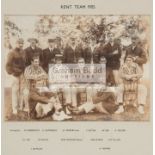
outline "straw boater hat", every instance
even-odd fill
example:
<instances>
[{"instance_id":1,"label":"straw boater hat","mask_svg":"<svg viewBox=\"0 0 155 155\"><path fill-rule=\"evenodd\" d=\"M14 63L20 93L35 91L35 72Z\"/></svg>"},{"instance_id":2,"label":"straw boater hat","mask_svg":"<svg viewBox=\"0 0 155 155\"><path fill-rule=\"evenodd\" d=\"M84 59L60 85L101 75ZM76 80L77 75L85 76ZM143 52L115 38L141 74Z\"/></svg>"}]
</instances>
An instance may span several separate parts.
<instances>
[{"instance_id":1,"label":"straw boater hat","mask_svg":"<svg viewBox=\"0 0 155 155\"><path fill-rule=\"evenodd\" d=\"M53 38L52 38L48 39L48 41L49 43L54 42L55 42L55 39Z\"/></svg>"},{"instance_id":2,"label":"straw boater hat","mask_svg":"<svg viewBox=\"0 0 155 155\"><path fill-rule=\"evenodd\" d=\"M38 43L38 39L34 38L29 38L28 41L29 42L36 41L34 42Z\"/></svg>"},{"instance_id":3,"label":"straw boater hat","mask_svg":"<svg viewBox=\"0 0 155 155\"><path fill-rule=\"evenodd\" d=\"M60 36L59 38L58 35L55 40L57 41L61 41L62 40Z\"/></svg>"},{"instance_id":4,"label":"straw boater hat","mask_svg":"<svg viewBox=\"0 0 155 155\"><path fill-rule=\"evenodd\" d=\"M59 60L63 58L63 55L61 54L56 54L55 57L55 59L59 59Z\"/></svg>"}]
</instances>

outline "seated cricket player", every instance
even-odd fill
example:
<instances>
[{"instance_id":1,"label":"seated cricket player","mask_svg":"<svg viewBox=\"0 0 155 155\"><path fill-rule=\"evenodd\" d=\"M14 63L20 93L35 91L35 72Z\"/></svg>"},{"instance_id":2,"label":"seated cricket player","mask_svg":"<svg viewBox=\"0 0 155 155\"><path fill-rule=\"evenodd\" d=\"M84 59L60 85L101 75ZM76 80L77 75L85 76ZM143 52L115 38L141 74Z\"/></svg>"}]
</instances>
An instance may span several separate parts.
<instances>
[{"instance_id":1,"label":"seated cricket player","mask_svg":"<svg viewBox=\"0 0 155 155\"><path fill-rule=\"evenodd\" d=\"M86 114L92 112L96 112L104 114L111 114L115 112L116 111L115 98L114 94L111 92L106 92L101 89L102 90L100 90L96 93L95 94L91 94L92 96L92 103L90 100L89 102L85 100L82 104L81 104L76 107L74 107L68 106L68 110L72 111L71 112L71 113L76 114Z\"/></svg>"},{"instance_id":2,"label":"seated cricket player","mask_svg":"<svg viewBox=\"0 0 155 155\"><path fill-rule=\"evenodd\" d=\"M53 119L56 120L62 120L70 118L69 116L68 118L62 110L62 107L56 93L50 92L47 86L47 74L39 64L39 58L38 56L34 56L31 62L31 65L27 67L26 68L24 74L24 75L26 79L29 84L29 99L30 117L33 118L41 118L47 116L50 112L54 110Z\"/></svg>"},{"instance_id":3,"label":"seated cricket player","mask_svg":"<svg viewBox=\"0 0 155 155\"><path fill-rule=\"evenodd\" d=\"M117 102L119 105L119 106L118 110L114 113L119 114L124 112L124 99L123 101L124 95L124 91L126 90L130 91L131 90L136 89L136 83L137 85L137 99L138 103L137 104L138 108L138 112L141 114L144 114L144 105L146 104L147 90L145 86L139 83L139 81L142 76L142 71L138 64L134 63L134 60L132 56L128 55L125 60L125 62L120 69L120 75L123 81L123 84L119 85L119 86L117 90Z\"/></svg>"},{"instance_id":4,"label":"seated cricket player","mask_svg":"<svg viewBox=\"0 0 155 155\"><path fill-rule=\"evenodd\" d=\"M105 90L102 85L96 85L91 88L93 89L89 89L89 96L91 96L91 99L90 99L86 97L81 99L81 103L76 106L78 107L72 107L68 105L67 108L72 112L70 113L77 114L87 114L85 113L95 112L105 114L113 114L117 109L116 103L116 98L114 94L113 89L110 88Z\"/></svg>"},{"instance_id":5,"label":"seated cricket player","mask_svg":"<svg viewBox=\"0 0 155 155\"><path fill-rule=\"evenodd\" d=\"M36 87L44 87L46 86L48 77L46 72L44 70L40 65L40 63L39 56L35 56L32 58L31 65L27 66L25 69L24 75L25 77L28 81L27 81L29 85L29 80L35 80L36 82Z\"/></svg>"},{"instance_id":6,"label":"seated cricket player","mask_svg":"<svg viewBox=\"0 0 155 155\"><path fill-rule=\"evenodd\" d=\"M41 92L35 87L36 83L35 81L31 81L30 94L29 100L30 106L29 104L30 110L30 117L34 119L39 118L41 118L52 115L53 120L60 121L67 119L73 118L72 117L65 114L60 103L57 93L53 92L51 92L48 90Z\"/></svg>"},{"instance_id":7,"label":"seated cricket player","mask_svg":"<svg viewBox=\"0 0 155 155\"><path fill-rule=\"evenodd\" d=\"M72 100L71 99L71 89L69 84L67 83L65 83L64 79L60 76L61 74L55 74L52 72L50 72L49 75L49 89L52 91L54 91L61 95L61 99L62 103L63 106L69 104L71 104ZM62 54L56 54L55 57L54 62L55 60L55 64L50 67L50 69L51 71L56 69L61 72L61 70L68 70L68 67L64 64L62 64L63 56ZM67 77L66 81L67 80L70 81L70 75L68 72Z\"/></svg>"}]
</instances>

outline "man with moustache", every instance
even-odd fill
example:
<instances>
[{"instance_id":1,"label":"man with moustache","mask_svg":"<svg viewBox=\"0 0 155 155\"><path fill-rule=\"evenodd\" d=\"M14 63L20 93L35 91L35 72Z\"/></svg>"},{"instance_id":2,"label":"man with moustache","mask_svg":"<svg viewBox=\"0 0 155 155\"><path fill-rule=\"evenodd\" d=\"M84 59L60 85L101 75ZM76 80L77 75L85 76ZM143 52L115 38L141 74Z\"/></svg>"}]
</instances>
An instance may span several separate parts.
<instances>
[{"instance_id":1,"label":"man with moustache","mask_svg":"<svg viewBox=\"0 0 155 155\"><path fill-rule=\"evenodd\" d=\"M63 46L63 42L61 37L57 36L55 39L55 47L60 53L57 54L63 54L64 47Z\"/></svg>"},{"instance_id":2,"label":"man with moustache","mask_svg":"<svg viewBox=\"0 0 155 155\"><path fill-rule=\"evenodd\" d=\"M83 57L84 59L86 64L90 64L92 60L92 51L90 45L89 47L89 42L87 38L86 38L83 43Z\"/></svg>"},{"instance_id":3,"label":"man with moustache","mask_svg":"<svg viewBox=\"0 0 155 155\"><path fill-rule=\"evenodd\" d=\"M108 43L106 44L105 45L104 39L100 39L98 44L94 50L93 53L93 62L97 64L100 62L101 57L105 57L106 60L108 57L108 52L107 47ZM113 85L114 83L114 78L112 73L112 69L110 68L106 65L106 83L109 85Z\"/></svg>"},{"instance_id":4,"label":"man with moustache","mask_svg":"<svg viewBox=\"0 0 155 155\"><path fill-rule=\"evenodd\" d=\"M55 63L55 58L56 54L61 54L61 53L60 49L56 48L56 42L55 41L57 40L53 39L48 39L48 43L49 47L43 50L43 66L44 70L48 73L48 65L51 64Z\"/></svg>"},{"instance_id":5,"label":"man with moustache","mask_svg":"<svg viewBox=\"0 0 155 155\"><path fill-rule=\"evenodd\" d=\"M39 56L40 62L42 66L43 57L42 52L42 50L38 47L37 46L38 40L35 38L29 38L28 41L30 44L30 46L25 49L26 64L26 66L29 66L31 63L33 57L35 56Z\"/></svg>"},{"instance_id":6,"label":"man with moustache","mask_svg":"<svg viewBox=\"0 0 155 155\"><path fill-rule=\"evenodd\" d=\"M9 53L8 58L6 65L6 70L12 77L12 110L13 114L17 114L19 109L20 95L21 84L23 80L23 74L25 67L25 61L24 52L23 48L24 40L20 38L16 41L16 45L15 49L14 49Z\"/></svg>"},{"instance_id":7,"label":"man with moustache","mask_svg":"<svg viewBox=\"0 0 155 155\"><path fill-rule=\"evenodd\" d=\"M105 48L107 51L106 60L107 58L107 68L111 70L112 70L112 74L113 74L112 76L114 77L114 81L115 85L118 85L120 81L119 79L119 75L120 61L121 56L122 52L121 44L121 40L118 38L112 39L114 38L111 38L110 37L109 42L105 47Z\"/></svg>"},{"instance_id":8,"label":"man with moustache","mask_svg":"<svg viewBox=\"0 0 155 155\"><path fill-rule=\"evenodd\" d=\"M64 56L63 54L64 59L64 63L69 64L71 64L76 63L75 50L76 46L75 42L75 38L73 37L71 37L70 40L70 44L71 45L67 44L64 50Z\"/></svg>"},{"instance_id":9,"label":"man with moustache","mask_svg":"<svg viewBox=\"0 0 155 155\"><path fill-rule=\"evenodd\" d=\"M129 45L126 49L125 48L126 52L125 60L128 55L129 55L133 57L135 64L136 62L139 66L140 67L143 69L143 63L144 65L147 61L147 58L146 53L143 48L139 45L139 38L136 36L132 36L131 39L132 42L131 45Z\"/></svg>"},{"instance_id":10,"label":"man with moustache","mask_svg":"<svg viewBox=\"0 0 155 155\"><path fill-rule=\"evenodd\" d=\"M121 51L120 40L115 38L115 40L112 34L110 34L109 37L109 39L107 43L103 46L102 47L100 51L99 52L99 57L100 57L104 56L106 59L107 60L106 67L107 84L110 86L115 85L117 85L119 82L118 69L119 71L120 65Z\"/></svg>"},{"instance_id":11,"label":"man with moustache","mask_svg":"<svg viewBox=\"0 0 155 155\"><path fill-rule=\"evenodd\" d=\"M75 49L75 55L76 63L77 63L79 58L83 57L83 51L82 44L82 40L80 39L77 40L77 45Z\"/></svg>"},{"instance_id":12,"label":"man with moustache","mask_svg":"<svg viewBox=\"0 0 155 155\"><path fill-rule=\"evenodd\" d=\"M118 114L123 113L125 110L124 106L125 106L132 103L133 106L137 108L137 109L140 114L145 114L144 107L146 103L147 93L147 89L144 85L140 83L140 79L142 78L143 74L142 75L142 70L137 63L134 62L134 58L130 55L128 55L125 60L125 63L121 66L120 71L120 75L123 81L123 84L120 84L118 88L117 89L117 104L119 105L118 110L114 113ZM126 92L128 93L125 93Z\"/></svg>"}]
</instances>

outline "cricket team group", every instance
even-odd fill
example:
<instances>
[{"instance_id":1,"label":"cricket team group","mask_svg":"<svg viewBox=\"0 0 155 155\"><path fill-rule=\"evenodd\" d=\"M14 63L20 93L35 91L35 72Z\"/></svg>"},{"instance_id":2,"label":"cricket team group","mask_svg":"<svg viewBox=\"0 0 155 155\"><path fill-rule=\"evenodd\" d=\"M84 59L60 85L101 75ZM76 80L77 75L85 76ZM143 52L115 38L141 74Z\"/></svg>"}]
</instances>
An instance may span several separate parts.
<instances>
[{"instance_id":1,"label":"cricket team group","mask_svg":"<svg viewBox=\"0 0 155 155\"><path fill-rule=\"evenodd\" d=\"M78 115L82 115L88 113L96 113L94 112L102 113L106 115L111 114L121 114L125 112L125 106L130 104L137 109L137 113L141 114L145 114L145 109L147 94L147 88L141 83L141 79L143 76L143 65L147 63L148 59L147 52L140 43L140 38L135 35L131 36L131 44L127 46L122 46L121 38L115 38L111 33L106 41L101 37L96 43L96 40L91 40L91 43L87 38L83 39L72 37L69 38L67 44L63 45L63 38L58 37L47 39L48 47L45 49L41 49L38 45L39 41L35 38L29 38L27 41L29 42L30 46L23 50L24 44L24 40L21 38L17 39L16 43L16 47L9 52L6 64L6 71L11 76L12 80L11 92L12 96L11 100L12 114L18 116L20 110L28 114L28 118L33 119L40 119L49 116L51 116L53 120L61 120L72 119L73 116ZM63 84L55 85L54 83L49 85L48 73L50 64L61 65L62 69L66 64L90 64L92 65L106 63L106 89L102 89L102 85L90 85L92 84L84 85L80 84L68 85Z\"/></svg>"}]
</instances>

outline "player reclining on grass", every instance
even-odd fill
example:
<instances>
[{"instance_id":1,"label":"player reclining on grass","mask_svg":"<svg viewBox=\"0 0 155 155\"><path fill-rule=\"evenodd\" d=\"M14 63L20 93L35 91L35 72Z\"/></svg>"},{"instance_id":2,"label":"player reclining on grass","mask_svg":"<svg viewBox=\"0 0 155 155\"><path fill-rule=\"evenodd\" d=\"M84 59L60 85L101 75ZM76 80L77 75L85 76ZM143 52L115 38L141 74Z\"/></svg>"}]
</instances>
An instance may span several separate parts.
<instances>
[{"instance_id":1,"label":"player reclining on grass","mask_svg":"<svg viewBox=\"0 0 155 155\"><path fill-rule=\"evenodd\" d=\"M114 92L109 92L99 91L101 92L97 92L93 98L93 101L92 102L88 101L90 102L82 102L84 103L76 107L73 107L69 105L67 107L69 111L71 111L72 114L85 114L91 112L97 112L105 114L111 114L115 112L117 108L116 104L115 103L115 97L113 93Z\"/></svg>"}]
</instances>

